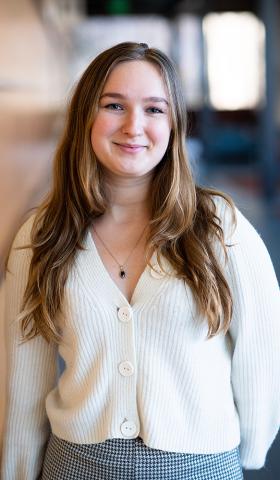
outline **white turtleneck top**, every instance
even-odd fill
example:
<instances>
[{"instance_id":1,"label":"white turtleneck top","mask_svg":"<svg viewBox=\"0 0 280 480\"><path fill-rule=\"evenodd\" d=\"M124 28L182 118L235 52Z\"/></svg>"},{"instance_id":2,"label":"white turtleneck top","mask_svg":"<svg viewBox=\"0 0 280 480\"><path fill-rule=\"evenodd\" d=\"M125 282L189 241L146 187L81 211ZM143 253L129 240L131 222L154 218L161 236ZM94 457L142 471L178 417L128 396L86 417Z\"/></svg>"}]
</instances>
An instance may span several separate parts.
<instances>
[{"instance_id":1,"label":"white turtleneck top","mask_svg":"<svg viewBox=\"0 0 280 480\"><path fill-rule=\"evenodd\" d=\"M85 250L77 253L76 260L66 284L63 323L59 320L64 338L59 347L47 343L41 336L19 346L20 326L17 317L26 283L30 259L30 250L16 250L17 246L29 244L33 216L24 224L15 239L9 260L7 277L5 283L5 314L8 364L8 389L1 480L35 480L41 469L50 429L57 436L67 441L82 444L101 442L109 438L134 438L139 435L147 446L165 451L206 454L228 451L240 444L241 461L244 468L260 468L264 465L266 454L278 430L280 415L280 305L279 288L269 255L259 235L237 209L237 227L233 233L228 208L223 200L215 199L225 233L229 257L224 269L233 295L233 316L229 332L207 340L207 322L197 314L193 297L189 287L176 277L167 261L163 260L164 271L160 269L153 258L154 270L147 266L137 284L130 305L115 284L102 263L90 232L86 234L84 241ZM57 380L57 354L63 358L66 368ZM217 244L217 253L222 261L221 249Z\"/></svg>"}]
</instances>

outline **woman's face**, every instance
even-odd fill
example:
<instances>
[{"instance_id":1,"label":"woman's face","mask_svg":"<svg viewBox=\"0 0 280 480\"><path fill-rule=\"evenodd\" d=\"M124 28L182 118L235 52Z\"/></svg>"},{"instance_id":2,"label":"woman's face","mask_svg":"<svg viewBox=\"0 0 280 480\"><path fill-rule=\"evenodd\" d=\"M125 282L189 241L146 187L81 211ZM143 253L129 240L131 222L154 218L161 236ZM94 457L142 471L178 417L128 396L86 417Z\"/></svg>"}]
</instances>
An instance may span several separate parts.
<instances>
[{"instance_id":1,"label":"woman's face","mask_svg":"<svg viewBox=\"0 0 280 480\"><path fill-rule=\"evenodd\" d=\"M91 138L92 147L99 161L109 172L119 176L128 177L139 177L151 172L163 157L168 145L171 130L170 123L170 102L165 85L157 67L146 61L139 61L135 60L122 63L117 65L110 74L106 82L100 99L98 111L92 127Z\"/></svg>"}]
</instances>

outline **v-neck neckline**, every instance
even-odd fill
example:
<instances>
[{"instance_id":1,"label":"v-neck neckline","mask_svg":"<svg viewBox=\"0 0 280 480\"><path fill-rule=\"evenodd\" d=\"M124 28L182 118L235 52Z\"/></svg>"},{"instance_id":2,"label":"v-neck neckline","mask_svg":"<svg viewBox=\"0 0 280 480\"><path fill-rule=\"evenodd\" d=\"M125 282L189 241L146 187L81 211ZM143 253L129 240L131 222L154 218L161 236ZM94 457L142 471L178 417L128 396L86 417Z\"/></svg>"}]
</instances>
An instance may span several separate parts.
<instances>
[{"instance_id":1,"label":"v-neck neckline","mask_svg":"<svg viewBox=\"0 0 280 480\"><path fill-rule=\"evenodd\" d=\"M89 229L87 234L89 245L94 251L96 259L98 263L99 268L103 275L105 281L110 285L114 292L118 294L127 304L128 306L133 307L135 301L134 301L138 291L141 287L145 279L149 265L147 264L139 277L131 296L130 300L128 300L125 294L121 290L116 283L110 274L103 261L100 255L94 240L91 230ZM157 254L153 253L150 259L150 263L154 264L156 260L156 255Z\"/></svg>"}]
</instances>

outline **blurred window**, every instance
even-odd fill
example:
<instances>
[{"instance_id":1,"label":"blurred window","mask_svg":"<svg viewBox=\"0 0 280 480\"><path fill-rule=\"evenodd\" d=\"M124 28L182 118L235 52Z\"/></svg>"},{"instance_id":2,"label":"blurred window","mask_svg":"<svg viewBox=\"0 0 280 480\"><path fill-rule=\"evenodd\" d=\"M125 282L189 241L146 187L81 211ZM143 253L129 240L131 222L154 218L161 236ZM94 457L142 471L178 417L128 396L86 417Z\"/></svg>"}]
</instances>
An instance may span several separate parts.
<instances>
[{"instance_id":1,"label":"blurred window","mask_svg":"<svg viewBox=\"0 0 280 480\"><path fill-rule=\"evenodd\" d=\"M263 23L252 13L244 12L236 13L229 12L225 13L211 13L206 15L203 20L203 29L205 40L210 104L215 108L221 110L254 109L262 104L264 95L264 82L265 62L264 50L265 32Z\"/></svg>"},{"instance_id":2,"label":"blurred window","mask_svg":"<svg viewBox=\"0 0 280 480\"><path fill-rule=\"evenodd\" d=\"M178 41L177 46L174 52L184 86L188 109L196 110L201 108L203 104L203 45L202 22L200 16L190 15L180 15L177 20Z\"/></svg>"}]
</instances>

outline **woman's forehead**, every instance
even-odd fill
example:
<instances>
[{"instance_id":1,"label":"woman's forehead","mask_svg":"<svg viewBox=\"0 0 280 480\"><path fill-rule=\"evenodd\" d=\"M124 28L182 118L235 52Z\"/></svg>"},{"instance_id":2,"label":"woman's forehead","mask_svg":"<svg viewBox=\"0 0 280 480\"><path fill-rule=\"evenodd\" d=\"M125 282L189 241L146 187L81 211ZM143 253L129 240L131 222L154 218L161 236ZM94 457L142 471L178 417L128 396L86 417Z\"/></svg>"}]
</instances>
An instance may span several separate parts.
<instances>
[{"instance_id":1,"label":"woman's forehead","mask_svg":"<svg viewBox=\"0 0 280 480\"><path fill-rule=\"evenodd\" d=\"M132 60L130 61L120 62L111 70L105 82L101 95L103 96L108 93L122 93L124 96L135 93L140 93L145 97L160 97L168 101L169 99L169 95L165 80L159 67L153 63L145 60Z\"/></svg>"}]
</instances>

